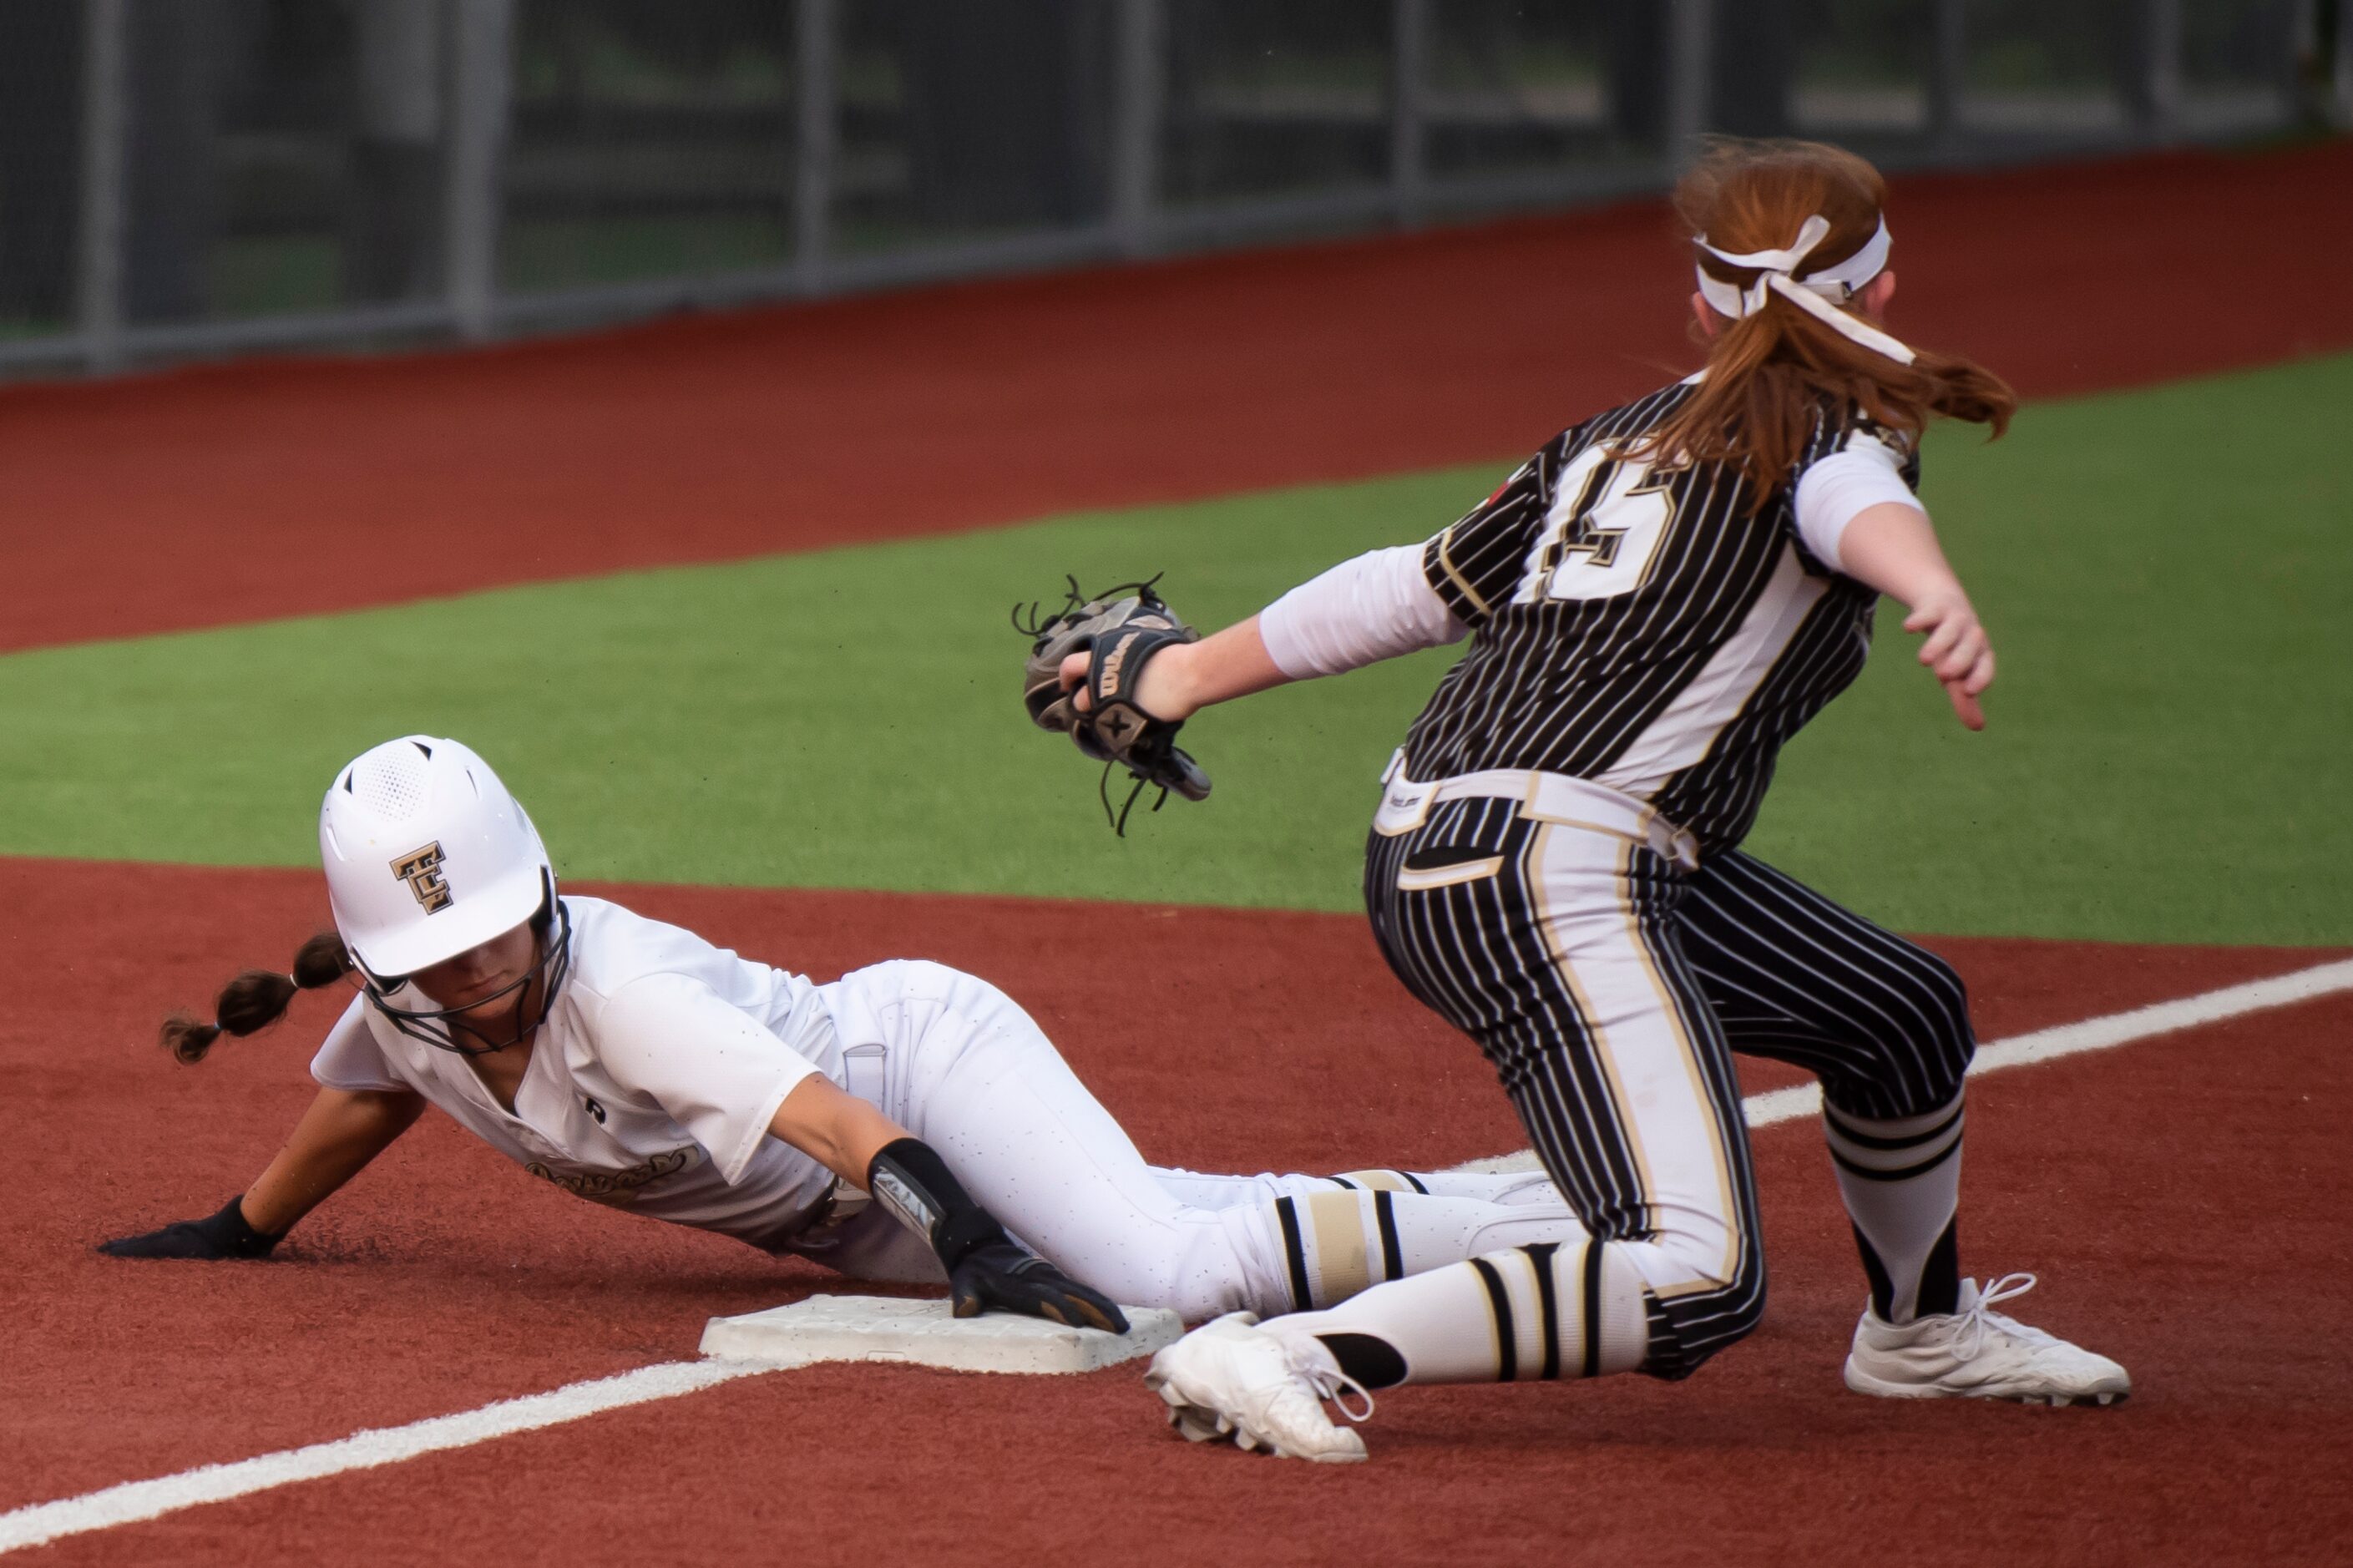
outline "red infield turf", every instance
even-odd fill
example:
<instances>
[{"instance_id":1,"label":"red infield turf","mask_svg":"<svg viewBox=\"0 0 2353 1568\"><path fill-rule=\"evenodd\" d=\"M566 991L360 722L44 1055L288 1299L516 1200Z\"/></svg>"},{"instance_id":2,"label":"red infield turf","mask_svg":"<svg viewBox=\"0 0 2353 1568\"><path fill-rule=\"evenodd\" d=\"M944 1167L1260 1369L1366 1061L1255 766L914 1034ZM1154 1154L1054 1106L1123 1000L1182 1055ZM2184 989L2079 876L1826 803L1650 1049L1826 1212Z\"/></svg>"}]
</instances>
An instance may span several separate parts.
<instances>
[{"instance_id":1,"label":"red infield turf","mask_svg":"<svg viewBox=\"0 0 2353 1568\"><path fill-rule=\"evenodd\" d=\"M1586 1387L1400 1391L1382 1403L1370 1467L1336 1472L1186 1447L1163 1431L1132 1370L1054 1381L841 1368L783 1373L407 1464L303 1485L37 1549L26 1562L798 1560L1398 1562L1954 1562L2343 1561L2348 1436L2345 1125L2353 1003L2342 997L1988 1079L1974 1089L1964 1261L2045 1273L2031 1318L2120 1355L2142 1391L2120 1411L1893 1406L1844 1394L1836 1373L1861 1287L1817 1134L1793 1124L1757 1136L1776 1298L1766 1329L1679 1389L1627 1378ZM264 1161L308 1091L301 1066L332 1009L313 997L284 1030L178 1070L150 1045L154 1019L247 962L276 960L322 913L312 875L0 861L15 920L5 936L19 997L0 1019L0 1068L41 1140L17 1158L75 1176L4 1215L7 1375L0 1384L0 1510L691 1355L703 1319L834 1286L816 1269L590 1206L533 1182L433 1118L288 1244L288 1265L130 1265L88 1253L96 1237L213 1206ZM1454 1162L1519 1142L1473 1051L1420 1013L1382 971L1359 922L1344 917L1169 910L1162 969L1131 1002L1168 1023L1148 1054L1101 1015L1065 956L1101 927L1101 906L997 900L634 888L630 903L818 975L892 954L933 955L997 978L1033 1009L1153 1157L1215 1168ZM2327 952L1938 941L1972 981L1982 1031L1991 1038L2318 963Z\"/></svg>"},{"instance_id":2,"label":"red infield turf","mask_svg":"<svg viewBox=\"0 0 2353 1568\"><path fill-rule=\"evenodd\" d=\"M1689 285L1664 209L1646 204L1483 228L1007 282L717 318L479 353L216 367L103 384L0 391L0 461L16 519L0 577L0 648L352 607L501 584L987 525L1048 514L1517 456L1572 420L1696 363L1683 334ZM2353 142L2248 157L2185 153L2126 163L1901 181L1892 204L1900 330L1923 344L1970 352L2042 397L2248 364L2353 344L2343 285L2353 244Z\"/></svg>"}]
</instances>

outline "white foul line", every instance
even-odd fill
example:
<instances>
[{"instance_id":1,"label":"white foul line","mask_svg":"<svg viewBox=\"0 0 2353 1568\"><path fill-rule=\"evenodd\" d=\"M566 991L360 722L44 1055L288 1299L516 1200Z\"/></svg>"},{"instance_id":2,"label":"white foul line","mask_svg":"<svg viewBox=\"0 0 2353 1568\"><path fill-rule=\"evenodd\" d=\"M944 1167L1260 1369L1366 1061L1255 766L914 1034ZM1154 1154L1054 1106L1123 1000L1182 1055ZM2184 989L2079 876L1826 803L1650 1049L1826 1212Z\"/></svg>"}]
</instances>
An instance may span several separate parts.
<instances>
[{"instance_id":1,"label":"white foul line","mask_svg":"<svg viewBox=\"0 0 2353 1568\"><path fill-rule=\"evenodd\" d=\"M1968 1070L1970 1077L2117 1046L2353 988L2353 960L2345 960L2116 1014L2045 1029L1980 1046ZM1753 1130L1820 1113L1820 1086L1810 1082L1746 1097L1743 1102L1745 1120ZM1533 1152L1525 1150L1467 1163L1457 1169L1501 1173L1538 1169Z\"/></svg>"},{"instance_id":2,"label":"white foul line","mask_svg":"<svg viewBox=\"0 0 2353 1568\"><path fill-rule=\"evenodd\" d=\"M712 1360L661 1363L397 1427L363 1430L344 1438L109 1488L69 1499L23 1507L0 1516L0 1553L64 1537L151 1519L197 1505L221 1501L292 1483L399 1462L435 1451L470 1446L507 1435L569 1422L602 1411L682 1395L731 1380L781 1369L767 1363Z\"/></svg>"},{"instance_id":3,"label":"white foul line","mask_svg":"<svg viewBox=\"0 0 2353 1568\"><path fill-rule=\"evenodd\" d=\"M1970 1077L2101 1049L2353 988L2353 960L2347 960L2073 1024L2047 1028L1979 1047L1968 1072ZM1819 1085L1810 1083L1752 1096L1744 1100L1746 1118L1752 1129L1819 1113L1820 1103Z\"/></svg>"},{"instance_id":4,"label":"white foul line","mask_svg":"<svg viewBox=\"0 0 2353 1568\"><path fill-rule=\"evenodd\" d=\"M342 1439L111 1487L73 1498L26 1506L0 1515L0 1553L302 1481L380 1466L582 1418L604 1411L684 1395L733 1380L784 1369L772 1364L710 1359L662 1363L397 1427L364 1430ZM2104 1048L2353 989L2353 959L1994 1042L1978 1048L1971 1076ZM1747 1097L1743 1105L1748 1125L1760 1128L1811 1115L1820 1109L1819 1089L1810 1084ZM1524 1152L1470 1163L1459 1169L1500 1171L1535 1168L1533 1155Z\"/></svg>"}]
</instances>

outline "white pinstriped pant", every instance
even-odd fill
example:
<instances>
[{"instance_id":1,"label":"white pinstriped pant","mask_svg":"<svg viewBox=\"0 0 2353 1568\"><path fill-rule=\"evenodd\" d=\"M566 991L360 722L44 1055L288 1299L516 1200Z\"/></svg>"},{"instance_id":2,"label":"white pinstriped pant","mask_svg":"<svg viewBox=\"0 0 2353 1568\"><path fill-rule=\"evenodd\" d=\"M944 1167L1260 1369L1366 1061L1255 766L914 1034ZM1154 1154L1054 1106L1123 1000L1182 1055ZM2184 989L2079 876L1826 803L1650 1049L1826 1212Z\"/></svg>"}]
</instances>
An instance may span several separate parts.
<instances>
[{"instance_id":1,"label":"white pinstriped pant","mask_svg":"<svg viewBox=\"0 0 2353 1568\"><path fill-rule=\"evenodd\" d=\"M1700 859L1690 841L1630 798L1576 781L1556 780L1510 795L1445 795L1394 780L1367 849L1366 893L1377 936L1391 965L1414 994L1477 1041L1492 1061L1548 1173L1598 1238L1622 1243L1653 1298L1650 1372L1678 1377L1756 1326L1766 1295L1753 1179L1731 1051L1768 1055L1816 1071L1833 1107L1870 1119L1918 1115L1950 1102L1973 1047L1960 982L1942 962L1736 850Z\"/></svg>"}]
</instances>

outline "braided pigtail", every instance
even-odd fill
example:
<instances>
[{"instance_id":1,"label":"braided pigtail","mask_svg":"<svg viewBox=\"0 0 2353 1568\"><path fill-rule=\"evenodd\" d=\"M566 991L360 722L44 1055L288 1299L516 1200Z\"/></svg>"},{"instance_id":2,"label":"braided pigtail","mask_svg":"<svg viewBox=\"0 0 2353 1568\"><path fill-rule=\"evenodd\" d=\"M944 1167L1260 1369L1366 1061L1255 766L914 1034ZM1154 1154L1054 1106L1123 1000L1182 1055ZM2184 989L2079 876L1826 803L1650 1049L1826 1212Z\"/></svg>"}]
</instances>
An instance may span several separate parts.
<instances>
[{"instance_id":1,"label":"braided pigtail","mask_svg":"<svg viewBox=\"0 0 2353 1568\"><path fill-rule=\"evenodd\" d=\"M353 971L353 963L339 935L330 929L311 936L298 951L290 974L250 969L227 984L216 999L215 1021L206 1022L185 1011L174 1014L161 1027L161 1044L180 1062L190 1065L201 1060L223 1033L243 1037L258 1032L281 1020L298 990L332 985Z\"/></svg>"}]
</instances>

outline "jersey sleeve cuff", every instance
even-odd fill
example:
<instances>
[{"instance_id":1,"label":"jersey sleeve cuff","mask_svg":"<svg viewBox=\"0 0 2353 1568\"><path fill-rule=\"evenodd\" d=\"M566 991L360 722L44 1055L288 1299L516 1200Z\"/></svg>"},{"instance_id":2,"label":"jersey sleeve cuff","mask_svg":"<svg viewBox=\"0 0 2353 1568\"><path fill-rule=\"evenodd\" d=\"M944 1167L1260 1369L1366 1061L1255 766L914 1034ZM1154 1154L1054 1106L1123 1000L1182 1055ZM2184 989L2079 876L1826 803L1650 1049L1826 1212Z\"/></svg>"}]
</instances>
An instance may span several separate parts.
<instances>
[{"instance_id":1,"label":"jersey sleeve cuff","mask_svg":"<svg viewBox=\"0 0 2353 1568\"><path fill-rule=\"evenodd\" d=\"M1926 511L1902 475L1897 454L1877 439L1861 439L1846 449L1815 463L1800 477L1792 499L1796 531L1810 553L1835 572L1845 572L1841 547L1848 528L1858 516L1873 506L1892 503Z\"/></svg>"},{"instance_id":2,"label":"jersey sleeve cuff","mask_svg":"<svg viewBox=\"0 0 2353 1568\"><path fill-rule=\"evenodd\" d=\"M736 1147L723 1152L713 1151L719 1174L731 1186L739 1185L764 1141L771 1135L770 1126L778 1109L788 1095L810 1076L818 1074L820 1069L806 1060L795 1060L759 1103L754 1116Z\"/></svg>"},{"instance_id":3,"label":"jersey sleeve cuff","mask_svg":"<svg viewBox=\"0 0 2353 1568\"><path fill-rule=\"evenodd\" d=\"M313 1080L322 1088L344 1092L411 1092L411 1086L402 1081L361 1079L353 1079L322 1076L314 1070L311 1074Z\"/></svg>"}]
</instances>

